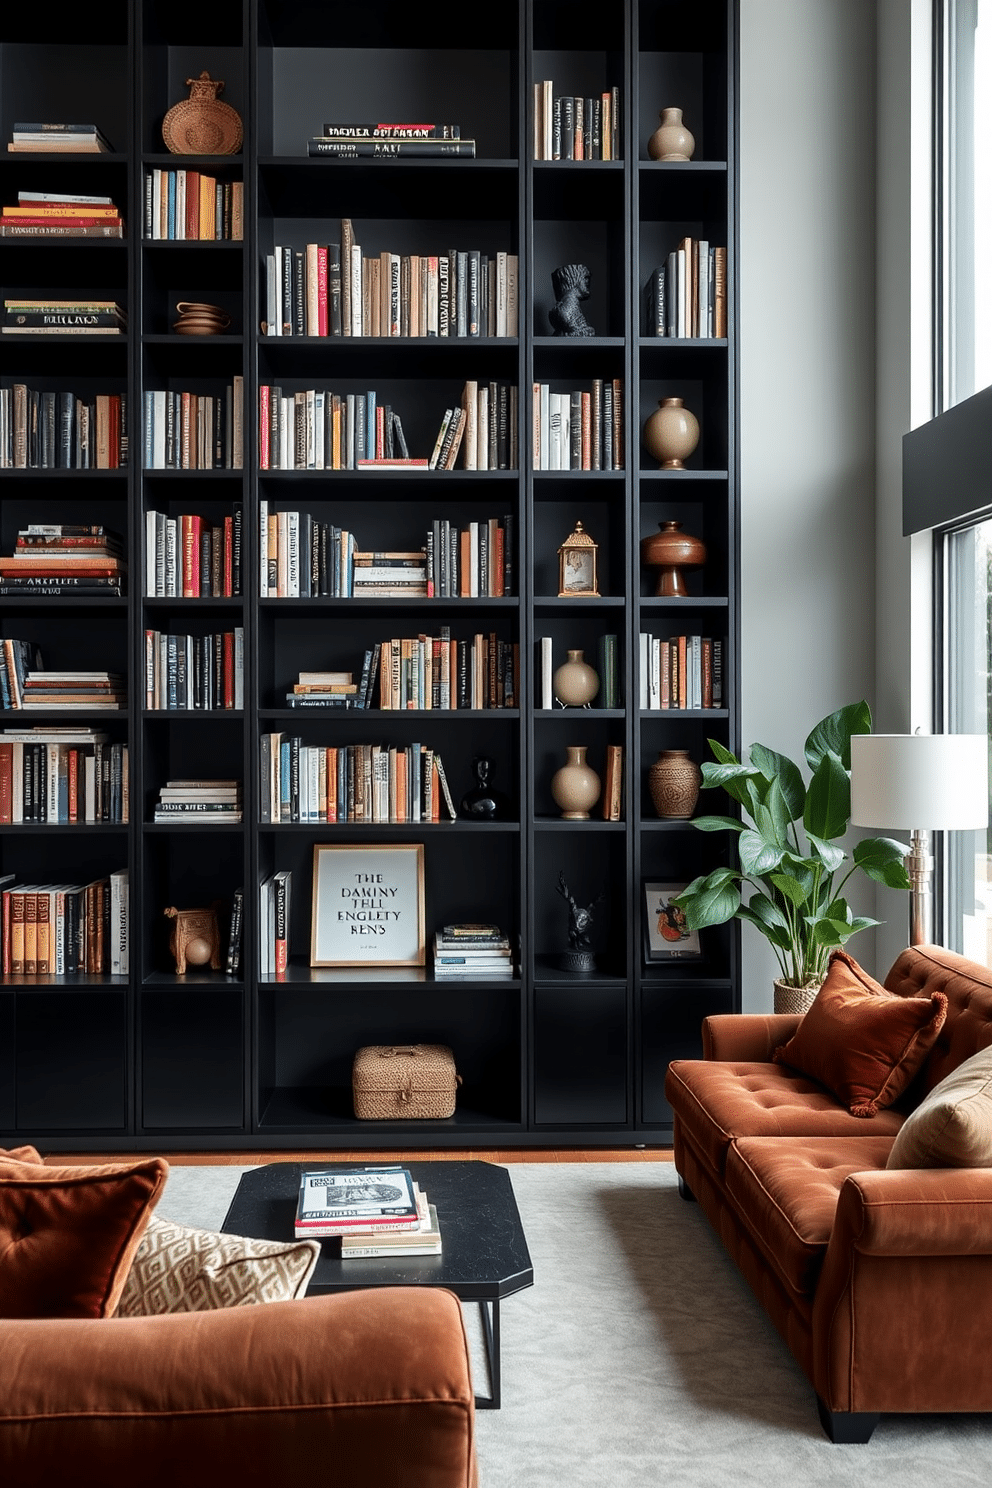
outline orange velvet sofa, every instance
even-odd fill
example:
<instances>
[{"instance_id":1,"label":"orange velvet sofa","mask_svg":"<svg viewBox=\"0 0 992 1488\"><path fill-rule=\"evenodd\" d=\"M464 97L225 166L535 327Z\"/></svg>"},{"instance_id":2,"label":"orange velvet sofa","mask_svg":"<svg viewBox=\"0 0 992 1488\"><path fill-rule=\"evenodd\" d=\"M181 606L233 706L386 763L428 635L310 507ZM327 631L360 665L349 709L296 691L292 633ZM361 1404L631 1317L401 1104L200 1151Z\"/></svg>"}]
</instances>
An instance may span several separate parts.
<instances>
[{"instance_id":1,"label":"orange velvet sofa","mask_svg":"<svg viewBox=\"0 0 992 1488\"><path fill-rule=\"evenodd\" d=\"M947 1018L920 1071L897 1103L868 1118L852 1116L823 1085L772 1059L774 1049L790 1039L800 1019L795 1015L710 1016L703 1024L704 1059L672 1062L665 1091L674 1111L674 1157L684 1198L696 1199L813 1386L825 1431L836 1442L867 1442L882 1412L992 1412L989 1340L992 1335L992 1168L885 1168L896 1133L916 1103L965 1060L992 1044L992 971L933 945L904 950L885 978L885 990L902 996L947 998Z\"/></svg>"},{"instance_id":2,"label":"orange velvet sofa","mask_svg":"<svg viewBox=\"0 0 992 1488\"><path fill-rule=\"evenodd\" d=\"M397 1287L223 1310L126 1319L4 1319L0 1327L0 1483L23 1488L104 1488L113 1483L140 1484L144 1488L210 1488L229 1482L241 1488L267 1488L323 1481L373 1488L389 1483L409 1488L475 1488L474 1400L461 1309L455 1296L442 1290Z\"/></svg>"}]
</instances>

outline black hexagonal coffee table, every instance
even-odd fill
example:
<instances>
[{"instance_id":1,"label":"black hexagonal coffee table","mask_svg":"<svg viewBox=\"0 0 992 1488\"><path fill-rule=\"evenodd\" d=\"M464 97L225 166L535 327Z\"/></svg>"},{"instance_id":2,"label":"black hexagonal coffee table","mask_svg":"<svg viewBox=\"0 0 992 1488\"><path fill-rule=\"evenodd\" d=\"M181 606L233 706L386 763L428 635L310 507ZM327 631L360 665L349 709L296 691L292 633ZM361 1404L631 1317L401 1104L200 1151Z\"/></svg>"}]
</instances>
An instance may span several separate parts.
<instances>
[{"instance_id":1,"label":"black hexagonal coffee table","mask_svg":"<svg viewBox=\"0 0 992 1488\"><path fill-rule=\"evenodd\" d=\"M479 1303L491 1389L490 1396L476 1397L477 1408L500 1408L500 1301L533 1284L533 1269L507 1169L484 1161L414 1162L403 1163L437 1209L443 1248L439 1256L341 1260L339 1240L323 1240L321 1253L307 1295L385 1286L444 1286L464 1301ZM264 1165L242 1176L221 1230L275 1242L292 1239L300 1173L305 1169L334 1167L333 1162L305 1164L281 1163Z\"/></svg>"}]
</instances>

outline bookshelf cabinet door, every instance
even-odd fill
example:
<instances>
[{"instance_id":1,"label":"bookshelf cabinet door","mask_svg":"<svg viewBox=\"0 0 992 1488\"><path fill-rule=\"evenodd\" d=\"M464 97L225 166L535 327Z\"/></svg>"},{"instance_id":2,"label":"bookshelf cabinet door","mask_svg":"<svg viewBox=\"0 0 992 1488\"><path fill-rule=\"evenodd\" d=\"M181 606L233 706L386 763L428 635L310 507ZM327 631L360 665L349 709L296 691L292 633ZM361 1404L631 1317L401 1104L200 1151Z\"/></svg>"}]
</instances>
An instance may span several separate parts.
<instances>
[{"instance_id":1,"label":"bookshelf cabinet door","mask_svg":"<svg viewBox=\"0 0 992 1488\"><path fill-rule=\"evenodd\" d=\"M96 993L41 992L18 996L17 1123L21 1132L60 1131L122 1131L126 1125L126 1009L124 992L111 991Z\"/></svg>"},{"instance_id":2,"label":"bookshelf cabinet door","mask_svg":"<svg viewBox=\"0 0 992 1488\"><path fill-rule=\"evenodd\" d=\"M16 1119L15 1093L16 1087L16 1063L15 1059L16 1041L16 998L13 993L0 994L0 1131L6 1132L14 1130Z\"/></svg>"},{"instance_id":3,"label":"bookshelf cabinet door","mask_svg":"<svg viewBox=\"0 0 992 1488\"><path fill-rule=\"evenodd\" d=\"M539 1125L590 1125L624 1123L627 1119L627 1018L625 987L574 987L541 987L535 991L534 1047L534 1121Z\"/></svg>"},{"instance_id":4,"label":"bookshelf cabinet door","mask_svg":"<svg viewBox=\"0 0 992 1488\"><path fill-rule=\"evenodd\" d=\"M702 1020L709 1015L729 1013L736 1011L732 989L729 984L722 988L695 989L687 986L643 987L641 994L641 1070L640 1119L646 1127L672 1126L673 1112L663 1092L669 1062L676 1059L702 1058Z\"/></svg>"},{"instance_id":5,"label":"bookshelf cabinet door","mask_svg":"<svg viewBox=\"0 0 992 1488\"><path fill-rule=\"evenodd\" d=\"M145 991L142 1003L142 1125L147 1129L242 1128L244 1111L243 1088L243 989L199 986L190 991Z\"/></svg>"}]
</instances>

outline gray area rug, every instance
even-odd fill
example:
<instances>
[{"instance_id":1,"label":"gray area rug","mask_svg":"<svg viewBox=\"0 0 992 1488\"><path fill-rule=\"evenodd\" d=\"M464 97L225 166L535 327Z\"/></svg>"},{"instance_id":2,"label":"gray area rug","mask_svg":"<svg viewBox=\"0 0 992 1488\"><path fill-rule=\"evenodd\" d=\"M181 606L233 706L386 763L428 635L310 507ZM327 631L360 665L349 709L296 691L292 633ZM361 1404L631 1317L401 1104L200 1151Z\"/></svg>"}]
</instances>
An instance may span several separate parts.
<instances>
[{"instance_id":1,"label":"gray area rug","mask_svg":"<svg viewBox=\"0 0 992 1488\"><path fill-rule=\"evenodd\" d=\"M675 1169L670 1163L514 1164L510 1171L534 1265L536 1285L502 1304L503 1408L476 1416L481 1488L648 1488L668 1484L701 1488L955 1488L992 1481L992 1416L883 1417L869 1445L840 1447L827 1442L819 1424L811 1389L697 1207L678 1198ZM167 1217L206 1227L218 1227L243 1168L173 1167L160 1208ZM470 1331L477 1336L475 1308L466 1308Z\"/></svg>"}]
</instances>

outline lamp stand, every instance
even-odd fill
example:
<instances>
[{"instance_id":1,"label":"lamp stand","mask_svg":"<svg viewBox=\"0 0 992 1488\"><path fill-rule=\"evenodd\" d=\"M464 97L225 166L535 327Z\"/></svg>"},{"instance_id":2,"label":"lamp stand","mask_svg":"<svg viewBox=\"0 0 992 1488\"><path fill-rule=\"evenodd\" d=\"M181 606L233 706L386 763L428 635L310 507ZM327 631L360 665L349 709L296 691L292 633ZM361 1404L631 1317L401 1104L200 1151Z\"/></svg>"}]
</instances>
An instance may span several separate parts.
<instances>
[{"instance_id":1,"label":"lamp stand","mask_svg":"<svg viewBox=\"0 0 992 1488\"><path fill-rule=\"evenodd\" d=\"M913 829L910 839L910 852L906 855L905 864L910 880L910 944L914 946L928 943L930 939L931 915L931 879L934 860L929 851L929 831Z\"/></svg>"}]
</instances>

